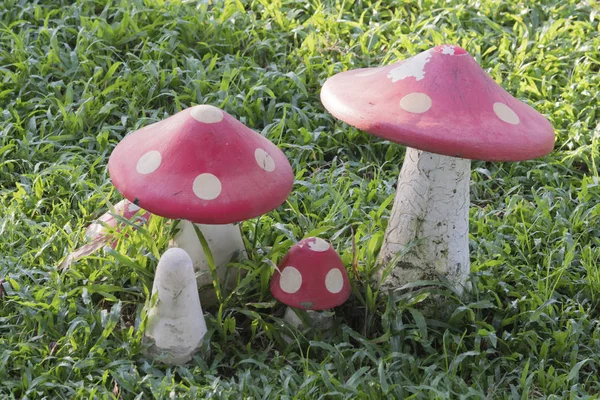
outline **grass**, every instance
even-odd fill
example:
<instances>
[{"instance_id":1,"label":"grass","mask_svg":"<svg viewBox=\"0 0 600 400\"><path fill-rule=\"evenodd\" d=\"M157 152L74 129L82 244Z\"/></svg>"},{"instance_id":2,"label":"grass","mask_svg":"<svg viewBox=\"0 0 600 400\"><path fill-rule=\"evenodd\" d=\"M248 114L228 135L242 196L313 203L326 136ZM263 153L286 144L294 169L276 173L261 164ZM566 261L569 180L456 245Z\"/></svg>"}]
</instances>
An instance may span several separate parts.
<instances>
[{"instance_id":1,"label":"grass","mask_svg":"<svg viewBox=\"0 0 600 400\"><path fill-rule=\"evenodd\" d=\"M0 13L0 272L4 294L0 300L0 398L296 398L414 398L597 398L600 394L600 295L600 109L600 14L594 1L421 1L417 2L248 0L168 2L157 0L93 0L73 2L54 0L4 0ZM319 103L319 90L326 77L347 69L390 63L442 43L462 44L502 87L546 115L557 131L555 151L541 159L517 163L473 163L470 220L473 293L462 300L442 286L435 290L419 287L393 301L368 285L387 220L404 149L357 131L331 117ZM234 292L224 292L222 305L205 310L210 332L202 350L189 365L174 368L155 364L142 356L141 330L146 322L142 306L151 292L153 271L173 229L170 222L157 218L146 229L122 231L116 250L83 258L63 272L54 268L67 253L82 243L85 226L121 198L110 182L105 165L112 149L125 134L199 102L219 106L273 141L288 155L297 179L289 201L271 213L242 224L251 259L237 265L249 271ZM354 233L358 274L349 303L336 309L336 326L331 332L302 334L281 323L284 306L275 302L267 291L272 269L294 242L311 234L330 239L352 274ZM450 316L424 315L419 304L436 294L453 310ZM282 336L293 335L298 339L287 345Z\"/></svg>"}]
</instances>

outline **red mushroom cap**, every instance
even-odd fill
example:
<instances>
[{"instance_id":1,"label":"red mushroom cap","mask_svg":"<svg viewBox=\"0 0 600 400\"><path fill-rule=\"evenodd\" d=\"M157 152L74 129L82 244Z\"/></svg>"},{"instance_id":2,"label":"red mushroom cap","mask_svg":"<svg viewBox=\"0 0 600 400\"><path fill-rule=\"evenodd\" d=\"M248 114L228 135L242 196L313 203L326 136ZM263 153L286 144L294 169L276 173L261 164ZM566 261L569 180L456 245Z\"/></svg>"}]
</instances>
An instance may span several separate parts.
<instances>
[{"instance_id":1,"label":"red mushroom cap","mask_svg":"<svg viewBox=\"0 0 600 400\"><path fill-rule=\"evenodd\" d=\"M225 224L242 221L268 212L283 203L291 191L294 177L290 164L281 150L267 139L250 129L222 110L209 105L199 105L184 110L162 121L133 132L124 138L116 147L109 158L108 167L113 184L124 196L154 214L175 219L182 218L192 222L210 224Z\"/></svg>"},{"instance_id":2,"label":"red mushroom cap","mask_svg":"<svg viewBox=\"0 0 600 400\"><path fill-rule=\"evenodd\" d=\"M403 61L383 67L352 70L337 74L326 81L321 92L321 100L327 110L337 118L364 131L397 143L434 153L471 159L494 161L517 161L539 157L549 153L553 148L555 138L552 126L544 116L526 104L514 98L494 81L477 63L471 55L459 46L443 45L418 54Z\"/></svg>"},{"instance_id":3,"label":"red mushroom cap","mask_svg":"<svg viewBox=\"0 0 600 400\"><path fill-rule=\"evenodd\" d=\"M281 302L291 307L302 309L319 310L332 308L345 302L351 294L351 287L347 273L340 257L328 242L319 238L311 237L302 240L293 246L281 262L271 281L270 288L272 295Z\"/></svg>"},{"instance_id":4,"label":"red mushroom cap","mask_svg":"<svg viewBox=\"0 0 600 400\"><path fill-rule=\"evenodd\" d=\"M118 222L114 215L118 215L128 220L133 220L137 215L137 220L142 223L146 223L149 219L152 213L146 211L138 215L138 211L142 209L135 204L126 199L124 199L117 203L112 210L108 211L88 226L85 232L85 237L89 240L93 240L106 234L106 227L117 228Z\"/></svg>"}]
</instances>

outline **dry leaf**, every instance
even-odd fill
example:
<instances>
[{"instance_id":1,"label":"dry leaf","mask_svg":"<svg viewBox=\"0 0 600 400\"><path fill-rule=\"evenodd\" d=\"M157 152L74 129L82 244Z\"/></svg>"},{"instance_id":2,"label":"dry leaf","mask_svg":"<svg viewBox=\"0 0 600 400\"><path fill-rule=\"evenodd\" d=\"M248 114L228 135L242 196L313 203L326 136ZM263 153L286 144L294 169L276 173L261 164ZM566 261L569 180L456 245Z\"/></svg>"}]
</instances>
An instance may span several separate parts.
<instances>
[{"instance_id":1,"label":"dry leaf","mask_svg":"<svg viewBox=\"0 0 600 400\"><path fill-rule=\"evenodd\" d=\"M69 268L72 262L76 260L89 255L93 253L104 246L111 238L107 235L103 235L84 245L69 254L57 267L59 270Z\"/></svg>"}]
</instances>

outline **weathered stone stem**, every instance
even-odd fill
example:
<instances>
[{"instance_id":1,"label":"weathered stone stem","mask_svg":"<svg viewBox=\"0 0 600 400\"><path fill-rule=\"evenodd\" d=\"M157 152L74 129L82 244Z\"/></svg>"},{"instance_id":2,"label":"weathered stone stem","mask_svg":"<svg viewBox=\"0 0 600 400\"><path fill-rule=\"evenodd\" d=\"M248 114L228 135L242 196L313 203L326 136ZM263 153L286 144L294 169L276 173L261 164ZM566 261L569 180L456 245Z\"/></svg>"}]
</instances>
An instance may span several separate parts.
<instances>
[{"instance_id":1,"label":"weathered stone stem","mask_svg":"<svg viewBox=\"0 0 600 400\"><path fill-rule=\"evenodd\" d=\"M235 272L230 272L228 282L225 282L227 271L227 264L233 259L247 256L239 224L211 225L195 224L204 235L212 254L219 279L223 286L232 286L236 276ZM171 241L171 246L184 249L191 257L199 289L212 284L212 278L205 254L194 228L194 224L183 219L178 225L179 231ZM201 290L200 299L205 306L215 304L217 299L214 290Z\"/></svg>"},{"instance_id":2,"label":"weathered stone stem","mask_svg":"<svg viewBox=\"0 0 600 400\"><path fill-rule=\"evenodd\" d=\"M167 364L181 364L189 361L194 353L199 347L207 330L195 280L190 256L183 250L178 248L170 248L162 256L157 267L153 286L152 295L157 297L155 303L150 306L147 312L147 322L144 334L145 340L151 344L147 350L149 356Z\"/></svg>"},{"instance_id":3,"label":"weathered stone stem","mask_svg":"<svg viewBox=\"0 0 600 400\"><path fill-rule=\"evenodd\" d=\"M407 253L400 257L382 285L386 289L398 288L407 283L419 280L434 280L443 275L461 294L466 286L470 270L468 238L470 160L431 153L407 147L404 163L400 172L395 200L379 257L380 268L380 278L387 265L410 244L415 244Z\"/></svg>"}]
</instances>

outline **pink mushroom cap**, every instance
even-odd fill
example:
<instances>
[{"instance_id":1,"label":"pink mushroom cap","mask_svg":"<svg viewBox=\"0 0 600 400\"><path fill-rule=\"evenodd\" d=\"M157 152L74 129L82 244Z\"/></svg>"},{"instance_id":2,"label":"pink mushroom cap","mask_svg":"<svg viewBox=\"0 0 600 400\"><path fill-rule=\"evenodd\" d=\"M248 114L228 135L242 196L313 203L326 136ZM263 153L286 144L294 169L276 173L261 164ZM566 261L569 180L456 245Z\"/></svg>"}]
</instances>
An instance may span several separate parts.
<instances>
[{"instance_id":1,"label":"pink mushroom cap","mask_svg":"<svg viewBox=\"0 0 600 400\"><path fill-rule=\"evenodd\" d=\"M347 273L340 257L328 242L320 238L310 237L302 240L293 246L281 262L271 281L270 288L272 295L281 302L293 308L312 310L320 310L332 308L345 302L351 294L351 287Z\"/></svg>"},{"instance_id":2,"label":"pink mushroom cap","mask_svg":"<svg viewBox=\"0 0 600 400\"><path fill-rule=\"evenodd\" d=\"M549 121L541 114L528 105L516 99L501 87L480 67L472 56L461 47L453 45L441 45L389 66L351 70L337 74L329 78L322 87L321 100L326 109L337 118L359 129L391 141L430 152L449 156L488 161L516 161L540 157L552 151L555 139L554 131Z\"/></svg>"},{"instance_id":3,"label":"pink mushroom cap","mask_svg":"<svg viewBox=\"0 0 600 400\"><path fill-rule=\"evenodd\" d=\"M186 219L192 222L210 224L225 224L241 221L261 215L277 207L285 201L291 191L294 178L290 164L281 150L267 139L249 128L219 108L208 105L198 105L184 110L164 120L130 133L116 146L109 159L108 166L110 177L115 187L128 199L154 214L173 219Z\"/></svg>"}]
</instances>

